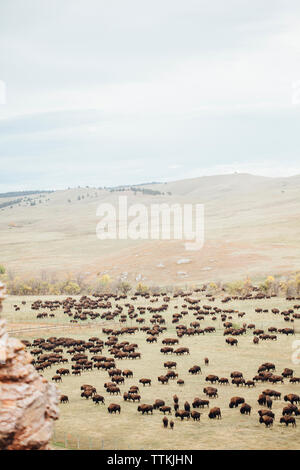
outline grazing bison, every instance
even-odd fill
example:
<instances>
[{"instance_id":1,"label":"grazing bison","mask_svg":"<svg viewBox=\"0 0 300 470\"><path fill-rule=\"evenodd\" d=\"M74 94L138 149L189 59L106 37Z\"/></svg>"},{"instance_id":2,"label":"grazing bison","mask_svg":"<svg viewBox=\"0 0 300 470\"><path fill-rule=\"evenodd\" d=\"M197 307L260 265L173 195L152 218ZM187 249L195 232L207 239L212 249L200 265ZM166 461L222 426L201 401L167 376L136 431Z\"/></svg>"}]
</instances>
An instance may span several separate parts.
<instances>
[{"instance_id":1,"label":"grazing bison","mask_svg":"<svg viewBox=\"0 0 300 470\"><path fill-rule=\"evenodd\" d=\"M112 395L116 394L119 395L117 394L121 394L120 388L118 387L113 386L109 386L108 388L107 386L107 392L110 394L114 394Z\"/></svg>"},{"instance_id":2,"label":"grazing bison","mask_svg":"<svg viewBox=\"0 0 300 470\"><path fill-rule=\"evenodd\" d=\"M186 401L184 404L184 410L190 412L190 406L189 402Z\"/></svg>"},{"instance_id":3,"label":"grazing bison","mask_svg":"<svg viewBox=\"0 0 300 470\"><path fill-rule=\"evenodd\" d=\"M119 404L115 404L113 403L108 406L108 411L110 414L115 413L116 415L117 411L120 415L121 408Z\"/></svg>"},{"instance_id":4,"label":"grazing bison","mask_svg":"<svg viewBox=\"0 0 300 470\"><path fill-rule=\"evenodd\" d=\"M190 354L189 349L190 348L185 347L182 347L178 348L173 352L177 355Z\"/></svg>"},{"instance_id":5,"label":"grazing bison","mask_svg":"<svg viewBox=\"0 0 300 470\"><path fill-rule=\"evenodd\" d=\"M178 403L179 400L177 395L174 395L173 398L174 403Z\"/></svg>"},{"instance_id":6,"label":"grazing bison","mask_svg":"<svg viewBox=\"0 0 300 470\"><path fill-rule=\"evenodd\" d=\"M208 408L209 404L209 400L204 400L197 397L195 397L193 402L192 405L193 408L204 408L206 405Z\"/></svg>"},{"instance_id":7,"label":"grazing bison","mask_svg":"<svg viewBox=\"0 0 300 470\"><path fill-rule=\"evenodd\" d=\"M286 368L285 368L281 375L286 378L294 376L293 375L294 371L292 369Z\"/></svg>"},{"instance_id":8,"label":"grazing bison","mask_svg":"<svg viewBox=\"0 0 300 470\"><path fill-rule=\"evenodd\" d=\"M194 366L190 368L188 372L192 374L193 375L200 373L201 373L201 367L196 365L194 365Z\"/></svg>"},{"instance_id":9,"label":"grazing bison","mask_svg":"<svg viewBox=\"0 0 300 470\"><path fill-rule=\"evenodd\" d=\"M151 385L151 379L145 378L143 378L139 380L139 383L143 384L144 387L147 383L150 387Z\"/></svg>"},{"instance_id":10,"label":"grazing bison","mask_svg":"<svg viewBox=\"0 0 300 470\"><path fill-rule=\"evenodd\" d=\"M265 424L266 427L271 427L273 424L273 418L269 416L265 415L262 415L259 419L259 421L261 424Z\"/></svg>"},{"instance_id":11,"label":"grazing bison","mask_svg":"<svg viewBox=\"0 0 300 470\"><path fill-rule=\"evenodd\" d=\"M177 363L173 361L169 361L164 363L164 367L169 369L174 368L176 368L177 364Z\"/></svg>"},{"instance_id":12,"label":"grazing bison","mask_svg":"<svg viewBox=\"0 0 300 470\"><path fill-rule=\"evenodd\" d=\"M230 338L226 338L226 343L232 346L236 345L235 346L239 345L238 344L238 340L236 338L228 337Z\"/></svg>"},{"instance_id":13,"label":"grazing bison","mask_svg":"<svg viewBox=\"0 0 300 470\"><path fill-rule=\"evenodd\" d=\"M216 388L210 387L205 387L203 390L203 391L208 397L213 398L218 397L218 390Z\"/></svg>"},{"instance_id":14,"label":"grazing bison","mask_svg":"<svg viewBox=\"0 0 300 470\"><path fill-rule=\"evenodd\" d=\"M127 378L132 377L133 377L133 372L130 370L124 370L122 374L123 374L123 376Z\"/></svg>"},{"instance_id":15,"label":"grazing bison","mask_svg":"<svg viewBox=\"0 0 300 470\"><path fill-rule=\"evenodd\" d=\"M67 395L62 395L60 398L60 403L69 403L69 400Z\"/></svg>"},{"instance_id":16,"label":"grazing bison","mask_svg":"<svg viewBox=\"0 0 300 470\"><path fill-rule=\"evenodd\" d=\"M249 380L245 382L245 386L248 386L249 388L251 387L255 387L255 382L253 380Z\"/></svg>"},{"instance_id":17,"label":"grazing bison","mask_svg":"<svg viewBox=\"0 0 300 470\"><path fill-rule=\"evenodd\" d=\"M291 383L300 383L300 377L291 377L289 381Z\"/></svg>"},{"instance_id":18,"label":"grazing bison","mask_svg":"<svg viewBox=\"0 0 300 470\"><path fill-rule=\"evenodd\" d=\"M245 380L242 378L236 378L232 379L232 384L237 386L238 388L240 385L244 385L245 384Z\"/></svg>"},{"instance_id":19,"label":"grazing bison","mask_svg":"<svg viewBox=\"0 0 300 470\"><path fill-rule=\"evenodd\" d=\"M259 410L258 413L260 417L265 416L266 416L270 417L274 419L275 417L274 413L272 411L265 409L261 410Z\"/></svg>"},{"instance_id":20,"label":"grazing bison","mask_svg":"<svg viewBox=\"0 0 300 470\"><path fill-rule=\"evenodd\" d=\"M194 421L200 421L200 419L201 413L200 413L196 411L192 411L191 416Z\"/></svg>"},{"instance_id":21,"label":"grazing bison","mask_svg":"<svg viewBox=\"0 0 300 470\"><path fill-rule=\"evenodd\" d=\"M230 377L233 378L243 378L243 373L239 371L233 371L232 373L231 371Z\"/></svg>"},{"instance_id":22,"label":"grazing bison","mask_svg":"<svg viewBox=\"0 0 300 470\"><path fill-rule=\"evenodd\" d=\"M168 382L169 378L166 376L159 376L158 378L158 382L162 383L163 384L168 384Z\"/></svg>"},{"instance_id":23,"label":"grazing bison","mask_svg":"<svg viewBox=\"0 0 300 470\"><path fill-rule=\"evenodd\" d=\"M216 407L215 407L211 409L208 415L208 416L210 419L214 419L216 418L221 419L221 412L220 408Z\"/></svg>"},{"instance_id":24,"label":"grazing bison","mask_svg":"<svg viewBox=\"0 0 300 470\"><path fill-rule=\"evenodd\" d=\"M219 377L215 375L208 375L205 379L205 381L212 383L216 383L219 379Z\"/></svg>"},{"instance_id":25,"label":"grazing bison","mask_svg":"<svg viewBox=\"0 0 300 470\"><path fill-rule=\"evenodd\" d=\"M281 424L284 423L287 427L290 423L294 428L296 425L296 421L294 417L290 416L283 416L280 418L280 422Z\"/></svg>"},{"instance_id":26,"label":"grazing bison","mask_svg":"<svg viewBox=\"0 0 300 470\"><path fill-rule=\"evenodd\" d=\"M228 378L222 377L218 379L218 384L223 385L229 385L229 381Z\"/></svg>"},{"instance_id":27,"label":"grazing bison","mask_svg":"<svg viewBox=\"0 0 300 470\"><path fill-rule=\"evenodd\" d=\"M159 411L163 412L164 414L168 413L171 414L171 407L169 406L163 406L159 408Z\"/></svg>"},{"instance_id":28,"label":"grazing bison","mask_svg":"<svg viewBox=\"0 0 300 470\"><path fill-rule=\"evenodd\" d=\"M100 404L99 403L105 404L104 397L102 395L96 394L92 397L92 401L96 404Z\"/></svg>"},{"instance_id":29,"label":"grazing bison","mask_svg":"<svg viewBox=\"0 0 300 470\"><path fill-rule=\"evenodd\" d=\"M58 382L62 382L62 379L60 375L54 375L52 378L53 381Z\"/></svg>"},{"instance_id":30,"label":"grazing bison","mask_svg":"<svg viewBox=\"0 0 300 470\"><path fill-rule=\"evenodd\" d=\"M229 407L231 408L235 408L239 406L241 404L245 403L245 402L244 398L240 397L232 397L230 400Z\"/></svg>"},{"instance_id":31,"label":"grazing bison","mask_svg":"<svg viewBox=\"0 0 300 470\"><path fill-rule=\"evenodd\" d=\"M251 406L246 403L243 403L240 409L240 413L243 414L250 415L251 413Z\"/></svg>"},{"instance_id":32,"label":"grazing bison","mask_svg":"<svg viewBox=\"0 0 300 470\"><path fill-rule=\"evenodd\" d=\"M175 417L179 417L183 422L184 418L185 418L189 419L190 417L190 412L183 410L179 410L175 413Z\"/></svg>"},{"instance_id":33,"label":"grazing bison","mask_svg":"<svg viewBox=\"0 0 300 470\"><path fill-rule=\"evenodd\" d=\"M148 415L149 411L152 415L153 413L153 406L151 405L145 404L143 404L138 406L137 411L142 413L144 415L146 412Z\"/></svg>"},{"instance_id":34,"label":"grazing bison","mask_svg":"<svg viewBox=\"0 0 300 470\"><path fill-rule=\"evenodd\" d=\"M299 395L293 394L289 394L284 396L284 401L289 401L291 404L298 403L300 402L300 398Z\"/></svg>"},{"instance_id":35,"label":"grazing bison","mask_svg":"<svg viewBox=\"0 0 300 470\"><path fill-rule=\"evenodd\" d=\"M163 426L165 428L169 427L168 426L168 418L164 416L163 420L162 418Z\"/></svg>"},{"instance_id":36,"label":"grazing bison","mask_svg":"<svg viewBox=\"0 0 300 470\"><path fill-rule=\"evenodd\" d=\"M289 403L288 406L284 407L282 411L282 415L290 415L295 414L295 416L299 416L300 414L300 409L298 409L296 405L291 405L293 404Z\"/></svg>"},{"instance_id":37,"label":"grazing bison","mask_svg":"<svg viewBox=\"0 0 300 470\"><path fill-rule=\"evenodd\" d=\"M163 406L165 405L165 401L163 400L158 399L156 400L155 401L153 405L153 409L158 409Z\"/></svg>"}]
</instances>

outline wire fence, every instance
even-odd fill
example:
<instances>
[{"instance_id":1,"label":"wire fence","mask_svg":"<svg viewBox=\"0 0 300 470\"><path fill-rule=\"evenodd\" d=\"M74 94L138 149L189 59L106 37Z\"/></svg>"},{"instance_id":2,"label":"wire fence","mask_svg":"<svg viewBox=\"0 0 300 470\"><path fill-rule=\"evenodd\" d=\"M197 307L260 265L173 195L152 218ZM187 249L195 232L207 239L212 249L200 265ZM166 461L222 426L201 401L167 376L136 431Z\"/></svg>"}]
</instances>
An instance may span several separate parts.
<instances>
[{"instance_id":1,"label":"wire fence","mask_svg":"<svg viewBox=\"0 0 300 470\"><path fill-rule=\"evenodd\" d=\"M76 435L66 432L59 433L56 431L54 431L51 442L52 446L59 447L69 450L104 450L105 446L104 445L104 440L92 438L88 436Z\"/></svg>"},{"instance_id":2,"label":"wire fence","mask_svg":"<svg viewBox=\"0 0 300 470\"><path fill-rule=\"evenodd\" d=\"M132 450L145 450L144 447L139 449L131 448L128 444L127 446L123 444L116 440L114 442L113 440L105 442L105 440L101 438L92 437L83 435L78 435L67 432L54 430L51 441L50 446L67 450Z\"/></svg>"}]
</instances>

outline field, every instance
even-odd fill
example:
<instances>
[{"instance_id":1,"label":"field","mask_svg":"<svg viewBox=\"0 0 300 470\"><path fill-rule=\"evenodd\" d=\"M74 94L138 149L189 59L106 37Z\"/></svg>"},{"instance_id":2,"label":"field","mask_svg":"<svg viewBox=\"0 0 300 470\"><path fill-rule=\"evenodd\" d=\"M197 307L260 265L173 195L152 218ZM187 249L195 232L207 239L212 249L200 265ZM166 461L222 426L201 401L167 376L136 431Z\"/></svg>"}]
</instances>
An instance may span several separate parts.
<instances>
[{"instance_id":1,"label":"field","mask_svg":"<svg viewBox=\"0 0 300 470\"><path fill-rule=\"evenodd\" d=\"M221 408L222 420L209 420L207 408L197 410L202 413L200 422L181 421L172 414L175 425L173 430L162 428L163 413L156 409L152 415L142 415L137 412L137 404L123 401L122 394L132 385L140 385L141 403L153 404L155 399L164 399L167 405L173 405L172 396L177 393L181 409L186 400L191 403L195 397L206 398L202 388L210 384L204 381L208 373L230 378L230 372L237 370L243 372L245 380L252 379L263 362L273 362L276 366L276 374L280 375L285 367L293 368L295 377L300 377L300 366L292 363L293 342L300 339L300 320L294 320L295 336L277 335L277 341L260 341L258 345L253 344L253 331L248 329L246 335L238 336L238 347L231 347L225 343L224 328L219 314L214 322L209 315L201 322L201 327L214 326L217 332L196 336L182 336L178 345L190 348L190 355L178 356L160 354L162 340L167 337L176 338L176 324L172 324L172 314L183 310L184 298L171 298L167 312L162 313L167 330L159 335L157 343L147 344L145 332L139 331L132 335L122 335L118 340L138 344L138 350L142 355L141 359L132 360L128 359L116 360L116 368L133 370L133 378L125 379L125 385L120 385L121 396L110 396L104 389L104 383L110 380L104 370L84 371L80 377L72 376L64 377L58 387L62 394L69 395L69 404L60 405L61 416L57 423L52 444L63 448L146 449L299 449L300 435L299 428L300 420L296 417L298 426L294 428L279 424L282 409L286 404L282 397L288 393L299 393L299 385L290 384L288 378L281 384L257 383L255 388L217 385L219 397L211 400L209 408L216 406ZM35 297L10 297L4 303L3 316L8 319L8 329L21 339L47 338L51 336L88 340L92 335L106 341L107 336L102 333L102 327L120 328L117 316L115 324L101 319L72 325L60 309L55 312L55 319L36 320L36 313L29 308ZM235 309L231 322L235 328L251 323L267 332L269 326L280 328L291 327L292 323L284 321L283 316L270 313L273 307L282 311L293 307L298 301L288 301L283 298L238 300L223 304L220 297L210 303L203 293L193 293L190 297L200 299L200 306L209 304L224 309ZM268 429L258 422L258 410L262 408L257 402L258 395L266 388L277 390L282 394L281 400L273 400L274 426ZM178 386L175 379L164 385L158 383L157 377L166 373L163 363L169 360L177 361L177 374L185 382L183 386ZM105 396L105 405L96 405L91 401L80 397L80 386L85 383L95 386L98 393ZM240 415L239 407L231 410L228 406L230 398L236 396L244 397L246 402L252 406L251 416ZM127 302L134 303L135 309L139 306L157 307L163 303L162 299L153 303L142 298L132 301L129 296L127 300L118 300L118 304L122 306ZM121 415L109 415L107 409L108 403L120 403ZM192 310L180 320L180 324L188 326L195 320ZM202 367L202 375L190 375L187 370L195 364ZM49 381L60 365L55 365L42 373ZM151 387L143 386L137 382L142 377L153 379ZM146 325L150 325L151 313L147 312L144 316ZM127 323L120 326L137 326L136 321L127 319ZM257 307L270 310L266 313L255 313ZM243 318L238 318L237 311L247 313ZM20 311L14 312L13 304L20 305ZM204 365L204 357L209 357L209 366ZM44 301L62 297L47 296ZM109 355L107 346L101 354ZM62 367L72 368L70 362ZM116 305L112 299L112 310ZM26 305L21 305L21 301L26 301ZM122 313L128 313L125 307ZM68 357L64 349L64 357Z\"/></svg>"}]
</instances>

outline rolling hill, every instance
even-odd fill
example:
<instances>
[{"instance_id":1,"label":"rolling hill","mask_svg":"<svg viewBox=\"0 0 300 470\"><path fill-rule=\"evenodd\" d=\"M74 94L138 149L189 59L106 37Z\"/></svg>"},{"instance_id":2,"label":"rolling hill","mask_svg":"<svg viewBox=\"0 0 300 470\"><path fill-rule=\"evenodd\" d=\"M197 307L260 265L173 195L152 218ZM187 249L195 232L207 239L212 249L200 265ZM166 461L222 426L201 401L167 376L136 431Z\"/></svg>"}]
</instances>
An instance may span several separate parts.
<instances>
[{"instance_id":1,"label":"rolling hill","mask_svg":"<svg viewBox=\"0 0 300 470\"><path fill-rule=\"evenodd\" d=\"M20 196L16 195L2 197L0 202L8 204L0 209L0 223L1 263L10 271L19 275L34 276L44 272L60 276L68 272L77 273L93 278L98 273L107 273L114 279L121 277L134 283L141 280L150 285L186 284L211 280L241 279L248 275L254 279L270 274L284 274L298 269L300 256L300 221L299 212L300 190L300 176L285 178L269 178L245 174L234 174L202 177L185 180L136 186L134 191L127 187L114 189L78 188ZM205 242L201 251L186 251L182 240L99 240L96 236L96 226L100 219L95 213L100 203L117 204L119 195L128 195L128 204L139 203L148 206L154 203L182 204L189 203L203 203L205 208ZM13 204L9 202L13 200L19 200Z\"/></svg>"}]
</instances>

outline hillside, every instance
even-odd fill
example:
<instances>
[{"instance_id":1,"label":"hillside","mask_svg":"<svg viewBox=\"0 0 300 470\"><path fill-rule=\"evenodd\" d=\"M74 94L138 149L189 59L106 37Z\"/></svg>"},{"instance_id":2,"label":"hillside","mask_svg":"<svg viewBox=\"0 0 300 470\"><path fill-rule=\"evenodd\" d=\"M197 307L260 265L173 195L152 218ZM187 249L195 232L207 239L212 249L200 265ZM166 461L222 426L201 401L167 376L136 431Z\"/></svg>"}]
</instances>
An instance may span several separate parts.
<instances>
[{"instance_id":1,"label":"hillside","mask_svg":"<svg viewBox=\"0 0 300 470\"><path fill-rule=\"evenodd\" d=\"M273 273L286 273L299 268L300 248L299 238L300 230L299 208L300 192L300 176L285 178L269 178L244 174L210 176L165 183L159 183L136 186L141 190L134 192L130 190L112 192L108 189L80 188L21 196L21 200L10 206L9 201L19 199L19 196L3 197L0 202L9 204L0 209L0 222L1 262L9 271L23 275L35 275L45 272L58 275L68 272L80 273L89 278L107 271L115 280L121 275L132 282L143 279L146 284L180 284L200 281L236 279L249 275L254 278ZM103 202L116 204L119 195L127 195L129 203L141 203L147 205L154 203L203 203L205 207L205 245L201 251L186 251L182 241L126 240L98 240L95 231L100 218L95 215L98 205ZM142 188L162 193L157 195L142 193Z\"/></svg>"}]
</instances>

